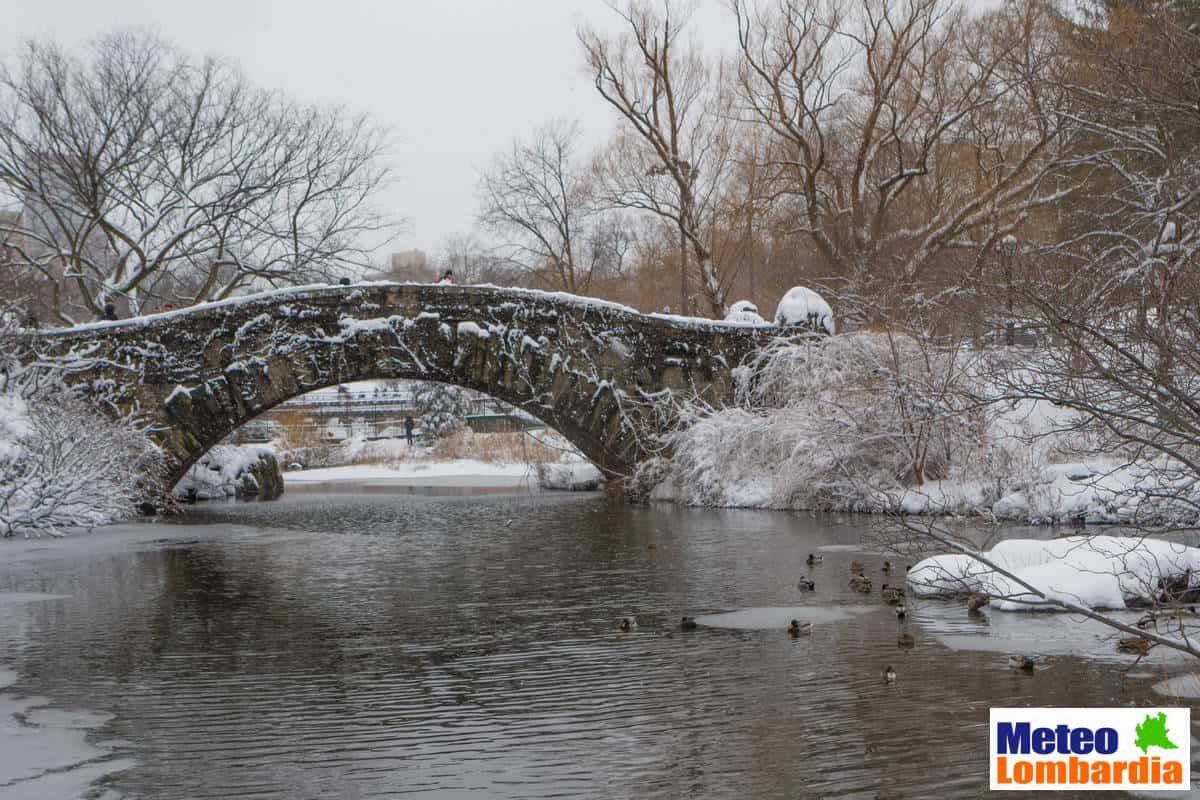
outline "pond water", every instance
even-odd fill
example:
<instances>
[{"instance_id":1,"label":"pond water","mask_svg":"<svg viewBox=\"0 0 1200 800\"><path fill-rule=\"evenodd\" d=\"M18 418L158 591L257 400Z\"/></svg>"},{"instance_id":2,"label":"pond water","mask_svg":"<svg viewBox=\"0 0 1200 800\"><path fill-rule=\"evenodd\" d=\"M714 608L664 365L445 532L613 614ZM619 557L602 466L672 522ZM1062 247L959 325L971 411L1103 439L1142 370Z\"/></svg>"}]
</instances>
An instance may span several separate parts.
<instances>
[{"instance_id":1,"label":"pond water","mask_svg":"<svg viewBox=\"0 0 1200 800\"><path fill-rule=\"evenodd\" d=\"M855 594L846 583L851 559L877 573L884 557L860 551L864 520L796 514L633 507L595 495L422 496L402 494L306 493L263 504L215 504L196 508L170 523L132 525L75 542L15 545L0 567L0 593L23 601L0 604L0 669L15 676L5 698L38 696L52 709L99 715L87 738L106 744L113 768L92 787L97 796L148 798L600 797L605 798L948 798L986 795L988 706L1160 704L1149 687L1178 663L1142 662L1132 674L1109 638L1060 617L968 619L960 604L918 602L908 624L916 647L897 649L898 621L878 597ZM680 616L791 606L750 618L792 613L815 622L813 634L793 640L780 628L748 625L680 631ZM1031 676L1008 669L1005 654L1022 648L1048 655L1046 670ZM0 779L0 797L18 796L25 779ZM616 622L635 614L637 630L622 634ZM799 591L799 576L812 575L816 591ZM825 561L810 569L804 557L819 550ZM881 676L889 663L899 675L891 686Z\"/></svg>"}]
</instances>

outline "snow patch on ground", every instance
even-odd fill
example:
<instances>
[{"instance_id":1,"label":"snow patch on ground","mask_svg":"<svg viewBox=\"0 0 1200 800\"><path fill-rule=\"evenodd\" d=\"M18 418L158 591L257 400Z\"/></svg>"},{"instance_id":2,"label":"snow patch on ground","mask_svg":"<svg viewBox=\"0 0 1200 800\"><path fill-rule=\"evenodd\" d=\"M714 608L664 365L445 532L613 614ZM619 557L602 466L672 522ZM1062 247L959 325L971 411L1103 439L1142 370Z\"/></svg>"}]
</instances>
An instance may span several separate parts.
<instances>
[{"instance_id":1,"label":"snow patch on ground","mask_svg":"<svg viewBox=\"0 0 1200 800\"><path fill-rule=\"evenodd\" d=\"M534 472L527 464L499 464L467 459L439 462L433 461L399 462L392 465L361 465L305 470L285 473L285 483L292 484L338 482L401 482L405 485L419 485L422 480L437 478L440 486L446 478L461 479L463 487L472 485L471 480L479 478L504 478L513 486L530 485L534 479ZM486 485L496 485L493 481Z\"/></svg>"}]
</instances>

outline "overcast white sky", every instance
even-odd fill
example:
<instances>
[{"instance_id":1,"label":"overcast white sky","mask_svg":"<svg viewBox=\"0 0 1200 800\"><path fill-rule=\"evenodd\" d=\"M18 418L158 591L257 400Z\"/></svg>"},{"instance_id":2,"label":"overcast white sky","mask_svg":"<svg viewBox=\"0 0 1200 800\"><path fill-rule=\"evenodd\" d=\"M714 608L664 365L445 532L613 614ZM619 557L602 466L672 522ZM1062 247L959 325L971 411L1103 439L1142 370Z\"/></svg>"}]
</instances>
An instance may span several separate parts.
<instances>
[{"instance_id":1,"label":"overcast white sky","mask_svg":"<svg viewBox=\"0 0 1200 800\"><path fill-rule=\"evenodd\" d=\"M0 43L7 57L24 38L54 37L66 45L83 47L94 36L117 28L144 27L195 55L214 54L235 59L256 84L286 89L296 99L337 104L369 113L392 130L398 185L385 198L388 205L408 221L407 230L391 249L437 250L450 234L471 230L476 212L475 190L477 171L510 142L556 116L580 120L589 136L598 142L611 127L609 112L585 75L575 30L582 21L608 22L612 13L601 0L203 0L38 0L5 4ZM720 0L705 0L695 21L705 37L723 40L725 15Z\"/></svg>"}]
</instances>

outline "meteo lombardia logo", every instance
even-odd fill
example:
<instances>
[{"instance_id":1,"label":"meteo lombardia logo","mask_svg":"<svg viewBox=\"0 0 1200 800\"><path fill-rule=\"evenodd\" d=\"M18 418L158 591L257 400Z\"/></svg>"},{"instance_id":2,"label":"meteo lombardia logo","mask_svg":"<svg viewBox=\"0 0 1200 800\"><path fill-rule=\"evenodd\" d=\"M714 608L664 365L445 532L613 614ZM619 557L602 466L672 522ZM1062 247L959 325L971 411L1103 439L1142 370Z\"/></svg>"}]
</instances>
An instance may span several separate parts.
<instances>
[{"instance_id":1,"label":"meteo lombardia logo","mask_svg":"<svg viewBox=\"0 0 1200 800\"><path fill-rule=\"evenodd\" d=\"M1190 708L991 708L990 713L990 781L992 790L1103 790L1126 789L1179 791L1190 787Z\"/></svg>"}]
</instances>

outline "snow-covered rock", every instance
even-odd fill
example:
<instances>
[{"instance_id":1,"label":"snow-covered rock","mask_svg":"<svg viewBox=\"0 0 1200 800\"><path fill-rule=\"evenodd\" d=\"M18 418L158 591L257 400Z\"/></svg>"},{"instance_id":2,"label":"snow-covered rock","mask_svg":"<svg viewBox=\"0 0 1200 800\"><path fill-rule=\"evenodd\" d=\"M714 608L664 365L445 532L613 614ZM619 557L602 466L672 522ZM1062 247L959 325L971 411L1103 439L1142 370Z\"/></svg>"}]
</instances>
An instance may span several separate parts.
<instances>
[{"instance_id":1,"label":"snow-covered rock","mask_svg":"<svg viewBox=\"0 0 1200 800\"><path fill-rule=\"evenodd\" d=\"M807 287L797 286L789 290L779 302L775 316L775 324L781 326L805 325L824 330L831 335L835 333L835 324L832 310L828 303L817 293Z\"/></svg>"},{"instance_id":2,"label":"snow-covered rock","mask_svg":"<svg viewBox=\"0 0 1200 800\"><path fill-rule=\"evenodd\" d=\"M725 318L725 322L750 325L764 325L768 324L761 316L756 305L746 299L732 304Z\"/></svg>"},{"instance_id":3,"label":"snow-covered rock","mask_svg":"<svg viewBox=\"0 0 1200 800\"><path fill-rule=\"evenodd\" d=\"M1096 609L1125 609L1129 603L1150 602L1165 583L1186 580L1189 587L1200 584L1200 549L1158 539L1096 535L1067 537L1050 540L1015 539L1003 541L980 555L1005 572L1037 589L1048 597ZM918 597L979 592L994 598L990 607L1004 611L1046 610L1055 608L1006 575L995 570L970 554L955 553L925 558L908 571L907 582Z\"/></svg>"},{"instance_id":4,"label":"snow-covered rock","mask_svg":"<svg viewBox=\"0 0 1200 800\"><path fill-rule=\"evenodd\" d=\"M537 469L538 481L541 488L547 490L580 491L594 491L604 486L604 476L591 462L581 461L555 464L538 464Z\"/></svg>"},{"instance_id":5,"label":"snow-covered rock","mask_svg":"<svg viewBox=\"0 0 1200 800\"><path fill-rule=\"evenodd\" d=\"M177 497L188 500L209 500L236 497L253 497L263 500L275 499L283 493L283 482L274 448L265 445L216 446L197 461L173 490Z\"/></svg>"}]
</instances>

